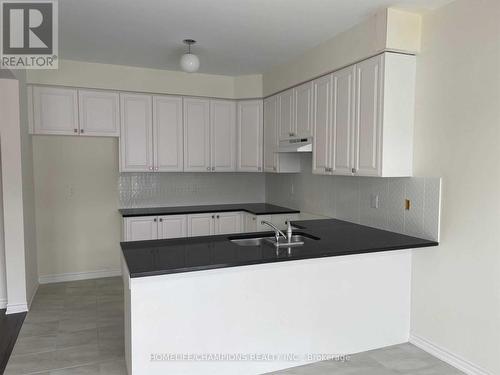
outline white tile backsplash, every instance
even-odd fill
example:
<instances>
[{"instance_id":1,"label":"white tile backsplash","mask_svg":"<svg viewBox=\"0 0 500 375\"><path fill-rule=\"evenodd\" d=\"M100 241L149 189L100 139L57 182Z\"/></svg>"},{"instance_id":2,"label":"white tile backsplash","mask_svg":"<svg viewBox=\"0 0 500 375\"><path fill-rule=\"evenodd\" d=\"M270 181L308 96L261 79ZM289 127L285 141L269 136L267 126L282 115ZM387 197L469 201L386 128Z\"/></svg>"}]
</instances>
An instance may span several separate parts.
<instances>
[{"instance_id":1,"label":"white tile backsplash","mask_svg":"<svg viewBox=\"0 0 500 375\"><path fill-rule=\"evenodd\" d=\"M125 208L156 206L169 206L238 203L253 203L265 201L265 176L260 173L121 173L118 182L120 201L120 207Z\"/></svg>"},{"instance_id":2,"label":"white tile backsplash","mask_svg":"<svg viewBox=\"0 0 500 375\"><path fill-rule=\"evenodd\" d=\"M301 159L302 173L286 175L282 174L266 174L266 202L277 204L365 225L433 240L439 240L439 226L441 183L441 178L383 178L336 176L320 176L311 174L311 155L304 154ZM371 201L373 196L379 196L379 208L372 208ZM405 199L411 199L411 210L405 210ZM289 190L293 184L294 195L289 194Z\"/></svg>"},{"instance_id":3,"label":"white tile backsplash","mask_svg":"<svg viewBox=\"0 0 500 375\"><path fill-rule=\"evenodd\" d=\"M209 204L266 202L297 209L320 216L331 217L378 228L434 240L439 240L439 226L441 183L441 178L380 178L313 175L311 171L311 154L304 154L301 158L302 172L297 174L225 173L122 173L119 178L120 206L124 208L156 206L171 206ZM372 196L379 196L379 208L371 208ZM411 199L411 209L406 211L404 205L405 199Z\"/></svg>"}]
</instances>

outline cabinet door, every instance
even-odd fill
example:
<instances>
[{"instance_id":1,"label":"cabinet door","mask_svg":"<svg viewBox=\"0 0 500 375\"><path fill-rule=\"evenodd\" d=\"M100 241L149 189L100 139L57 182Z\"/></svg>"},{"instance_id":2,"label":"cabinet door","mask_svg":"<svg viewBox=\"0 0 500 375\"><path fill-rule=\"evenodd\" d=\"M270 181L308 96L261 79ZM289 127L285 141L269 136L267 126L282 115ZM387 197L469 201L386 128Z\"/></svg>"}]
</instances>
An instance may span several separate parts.
<instances>
[{"instance_id":1,"label":"cabinet door","mask_svg":"<svg viewBox=\"0 0 500 375\"><path fill-rule=\"evenodd\" d=\"M215 230L215 234L219 234L242 233L242 216L241 212L228 212L224 213L216 213L216 219L215 223L216 227Z\"/></svg>"},{"instance_id":2,"label":"cabinet door","mask_svg":"<svg viewBox=\"0 0 500 375\"><path fill-rule=\"evenodd\" d=\"M332 75L328 75L313 81L313 89L314 93L313 110L313 163L312 172L316 174L330 174L330 164L331 156L330 151L331 147L330 143L331 119L331 106L332 84Z\"/></svg>"},{"instance_id":3,"label":"cabinet door","mask_svg":"<svg viewBox=\"0 0 500 375\"><path fill-rule=\"evenodd\" d=\"M214 224L215 218L215 214L193 214L191 215L187 215L188 225L187 230L188 228L188 237L213 235L215 231Z\"/></svg>"},{"instance_id":4,"label":"cabinet door","mask_svg":"<svg viewBox=\"0 0 500 375\"><path fill-rule=\"evenodd\" d=\"M121 124L120 147L120 172L134 172L153 171L153 152L152 129L152 97L148 95L136 94L121 94Z\"/></svg>"},{"instance_id":5,"label":"cabinet door","mask_svg":"<svg viewBox=\"0 0 500 375\"><path fill-rule=\"evenodd\" d=\"M258 172L262 171L263 147L263 104L262 100L251 100L247 101L239 101L238 106L238 171L249 172Z\"/></svg>"},{"instance_id":6,"label":"cabinet door","mask_svg":"<svg viewBox=\"0 0 500 375\"><path fill-rule=\"evenodd\" d=\"M187 215L169 215L167 216L162 216L158 217L158 239L180 238L187 236Z\"/></svg>"},{"instance_id":7,"label":"cabinet door","mask_svg":"<svg viewBox=\"0 0 500 375\"><path fill-rule=\"evenodd\" d=\"M355 93L355 67L351 66L333 74L333 95L332 118L332 128L330 144L332 145L332 150L331 154L333 159L331 163L335 174L347 175L351 175L354 164L353 160L354 156L353 147L354 149L354 137Z\"/></svg>"},{"instance_id":8,"label":"cabinet door","mask_svg":"<svg viewBox=\"0 0 500 375\"><path fill-rule=\"evenodd\" d=\"M78 98L77 89L48 87L35 87L33 89L34 120L34 130L35 134L73 135L79 133L78 116Z\"/></svg>"},{"instance_id":9,"label":"cabinet door","mask_svg":"<svg viewBox=\"0 0 500 375\"><path fill-rule=\"evenodd\" d=\"M256 232L257 230L257 216L249 213L245 213L244 216L244 231L247 232Z\"/></svg>"},{"instance_id":10,"label":"cabinet door","mask_svg":"<svg viewBox=\"0 0 500 375\"><path fill-rule=\"evenodd\" d=\"M356 86L357 90L356 97L355 142L354 163L355 173L359 175L370 176L377 176L381 174L381 116L382 102L383 56L378 56L362 62L356 65Z\"/></svg>"},{"instance_id":11,"label":"cabinet door","mask_svg":"<svg viewBox=\"0 0 500 375\"><path fill-rule=\"evenodd\" d=\"M277 161L278 163L278 158L275 152L277 151L278 143L277 114L278 116L278 96L273 96L264 100L264 172L277 172L278 168Z\"/></svg>"},{"instance_id":12,"label":"cabinet door","mask_svg":"<svg viewBox=\"0 0 500 375\"><path fill-rule=\"evenodd\" d=\"M219 100L210 100L211 153L211 170L217 172L231 172L236 170L236 103L233 101Z\"/></svg>"},{"instance_id":13,"label":"cabinet door","mask_svg":"<svg viewBox=\"0 0 500 375\"><path fill-rule=\"evenodd\" d=\"M210 165L210 130L209 111L210 109L209 100L204 99L184 98L184 171L201 172L206 172L211 170Z\"/></svg>"},{"instance_id":14,"label":"cabinet door","mask_svg":"<svg viewBox=\"0 0 500 375\"><path fill-rule=\"evenodd\" d=\"M313 91L313 82L308 82L304 84L295 88L294 89L295 110L295 114L294 118L295 122L294 130L292 130L296 136L301 137L312 137L312 121Z\"/></svg>"},{"instance_id":15,"label":"cabinet door","mask_svg":"<svg viewBox=\"0 0 500 375\"><path fill-rule=\"evenodd\" d=\"M279 139L286 139L295 136L294 125L295 127L294 118L294 92L293 88L279 94Z\"/></svg>"},{"instance_id":16,"label":"cabinet door","mask_svg":"<svg viewBox=\"0 0 500 375\"><path fill-rule=\"evenodd\" d=\"M179 171L183 171L183 137L182 108L182 98L171 96L153 96L153 131L154 153L154 166L156 171L164 172Z\"/></svg>"},{"instance_id":17,"label":"cabinet door","mask_svg":"<svg viewBox=\"0 0 500 375\"><path fill-rule=\"evenodd\" d=\"M115 92L92 90L78 90L79 106L79 114L80 134L90 136L119 136L120 129L119 120L119 94Z\"/></svg>"},{"instance_id":18,"label":"cabinet door","mask_svg":"<svg viewBox=\"0 0 500 375\"><path fill-rule=\"evenodd\" d=\"M145 217L130 217L124 218L124 241L130 241L154 240L158 238L158 232L157 217L153 216L149 216Z\"/></svg>"}]
</instances>

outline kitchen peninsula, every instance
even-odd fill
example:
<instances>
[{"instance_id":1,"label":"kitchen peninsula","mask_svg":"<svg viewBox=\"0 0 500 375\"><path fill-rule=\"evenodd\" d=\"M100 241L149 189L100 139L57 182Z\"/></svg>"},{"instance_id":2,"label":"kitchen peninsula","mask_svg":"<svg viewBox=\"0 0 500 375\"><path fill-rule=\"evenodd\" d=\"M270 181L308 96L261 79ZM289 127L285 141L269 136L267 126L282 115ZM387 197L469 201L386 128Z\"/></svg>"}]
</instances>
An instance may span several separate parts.
<instances>
[{"instance_id":1,"label":"kitchen peninsula","mask_svg":"<svg viewBox=\"0 0 500 375\"><path fill-rule=\"evenodd\" d=\"M337 355L353 353L405 342L409 337L410 313L411 249L436 246L437 242L412 237L334 219L293 221L294 233L304 235L304 246L278 249L265 241L249 246L240 246L239 239L272 237L274 232L263 232L145 241L122 242L122 264L125 287L125 305L126 357L129 374L153 374L176 373L258 374L316 361L318 354ZM244 358L259 355L273 360L204 361L205 356L222 355Z\"/></svg>"}]
</instances>

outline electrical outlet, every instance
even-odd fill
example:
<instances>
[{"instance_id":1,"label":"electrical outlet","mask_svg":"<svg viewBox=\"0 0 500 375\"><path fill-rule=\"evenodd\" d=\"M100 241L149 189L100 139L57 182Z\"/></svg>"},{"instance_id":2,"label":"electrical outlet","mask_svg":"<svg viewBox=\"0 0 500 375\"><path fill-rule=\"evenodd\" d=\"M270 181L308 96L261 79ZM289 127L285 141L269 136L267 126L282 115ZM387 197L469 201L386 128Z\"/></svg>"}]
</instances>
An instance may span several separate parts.
<instances>
[{"instance_id":1,"label":"electrical outlet","mask_svg":"<svg viewBox=\"0 0 500 375\"><path fill-rule=\"evenodd\" d=\"M379 209L379 195L375 194L371 194L371 208Z\"/></svg>"},{"instance_id":2,"label":"electrical outlet","mask_svg":"<svg viewBox=\"0 0 500 375\"><path fill-rule=\"evenodd\" d=\"M410 210L411 208L411 201L409 199L405 199L405 210Z\"/></svg>"}]
</instances>

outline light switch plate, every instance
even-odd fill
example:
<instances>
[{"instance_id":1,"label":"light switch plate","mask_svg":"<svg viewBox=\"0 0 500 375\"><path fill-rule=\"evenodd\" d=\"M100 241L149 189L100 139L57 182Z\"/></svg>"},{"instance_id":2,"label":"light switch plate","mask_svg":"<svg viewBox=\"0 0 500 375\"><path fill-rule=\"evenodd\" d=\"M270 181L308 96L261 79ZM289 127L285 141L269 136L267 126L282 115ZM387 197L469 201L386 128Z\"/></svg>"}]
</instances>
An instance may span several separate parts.
<instances>
[{"instance_id":1,"label":"light switch plate","mask_svg":"<svg viewBox=\"0 0 500 375\"><path fill-rule=\"evenodd\" d=\"M377 194L371 194L371 208L379 209L379 195Z\"/></svg>"}]
</instances>

